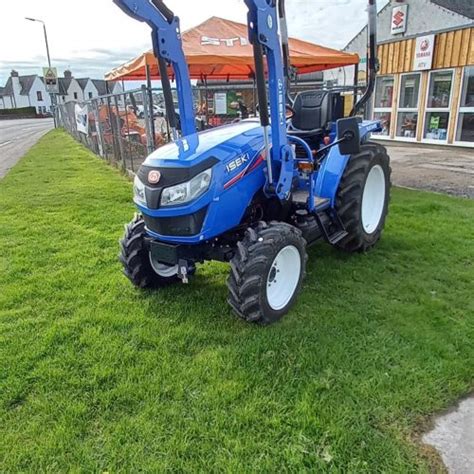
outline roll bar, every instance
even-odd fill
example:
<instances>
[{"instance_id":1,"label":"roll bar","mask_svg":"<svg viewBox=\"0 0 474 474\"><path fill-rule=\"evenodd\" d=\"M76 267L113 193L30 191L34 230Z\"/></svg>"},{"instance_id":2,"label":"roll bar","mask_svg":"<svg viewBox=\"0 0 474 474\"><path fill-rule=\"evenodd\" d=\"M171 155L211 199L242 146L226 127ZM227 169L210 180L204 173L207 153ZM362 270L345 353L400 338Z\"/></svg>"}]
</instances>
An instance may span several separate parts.
<instances>
[{"instance_id":1,"label":"roll bar","mask_svg":"<svg viewBox=\"0 0 474 474\"><path fill-rule=\"evenodd\" d=\"M291 81L293 78L293 69L294 69L291 65L290 57L289 40L286 18L285 0L279 0L278 5L278 10L280 25L280 32L281 38L283 59L284 69L284 73L286 80L286 92L287 100L293 105L293 101L291 98Z\"/></svg>"},{"instance_id":2,"label":"roll bar","mask_svg":"<svg viewBox=\"0 0 474 474\"><path fill-rule=\"evenodd\" d=\"M354 106L349 116L355 116L360 109L366 104L374 92L376 77L378 70L377 47L377 15L376 0L368 0L368 73L369 71L367 87L363 95Z\"/></svg>"}]
</instances>

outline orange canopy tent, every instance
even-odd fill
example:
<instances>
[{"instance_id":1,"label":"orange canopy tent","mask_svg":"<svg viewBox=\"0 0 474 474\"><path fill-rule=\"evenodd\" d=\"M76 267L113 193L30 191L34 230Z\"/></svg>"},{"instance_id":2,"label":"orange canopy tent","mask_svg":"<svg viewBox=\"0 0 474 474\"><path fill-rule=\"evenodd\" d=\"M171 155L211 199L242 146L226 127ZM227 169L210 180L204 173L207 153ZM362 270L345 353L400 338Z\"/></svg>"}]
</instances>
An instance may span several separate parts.
<instances>
[{"instance_id":1,"label":"orange canopy tent","mask_svg":"<svg viewBox=\"0 0 474 474\"><path fill-rule=\"evenodd\" d=\"M183 33L182 38L184 51L192 79L247 79L252 77L254 67L253 50L247 39L248 34L246 25L216 17L211 17L202 24ZM296 39L290 38L289 42L291 62L299 74L319 71L359 63L359 58L357 54L349 54ZM159 73L157 61L152 51L148 51L136 58L114 69L105 75L107 80L146 80L146 65L150 67L150 75L152 79L159 79Z\"/></svg>"}]
</instances>

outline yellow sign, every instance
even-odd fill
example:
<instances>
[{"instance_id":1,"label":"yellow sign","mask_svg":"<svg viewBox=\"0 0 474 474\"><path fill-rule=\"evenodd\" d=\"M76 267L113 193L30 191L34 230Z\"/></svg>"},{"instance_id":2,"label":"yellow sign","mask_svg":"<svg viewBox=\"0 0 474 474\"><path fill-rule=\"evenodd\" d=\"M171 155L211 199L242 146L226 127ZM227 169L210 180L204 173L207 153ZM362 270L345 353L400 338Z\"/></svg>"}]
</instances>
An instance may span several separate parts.
<instances>
[{"instance_id":1,"label":"yellow sign","mask_svg":"<svg viewBox=\"0 0 474 474\"><path fill-rule=\"evenodd\" d=\"M43 68L43 75L46 88L50 93L58 93L58 85L57 68L49 67L45 67L47 68Z\"/></svg>"}]
</instances>

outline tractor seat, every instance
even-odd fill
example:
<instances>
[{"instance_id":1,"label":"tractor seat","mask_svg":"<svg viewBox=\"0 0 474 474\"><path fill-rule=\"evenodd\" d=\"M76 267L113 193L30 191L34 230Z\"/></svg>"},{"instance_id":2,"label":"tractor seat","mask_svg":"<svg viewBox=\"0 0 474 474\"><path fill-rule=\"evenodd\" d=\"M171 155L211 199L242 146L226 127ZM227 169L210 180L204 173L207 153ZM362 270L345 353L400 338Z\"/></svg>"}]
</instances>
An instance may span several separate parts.
<instances>
[{"instance_id":1,"label":"tractor seat","mask_svg":"<svg viewBox=\"0 0 474 474\"><path fill-rule=\"evenodd\" d=\"M296 97L293 105L294 113L288 133L298 136L302 138L322 135L329 129L329 123L342 116L342 110L340 110L340 94L331 93L330 91L318 90L300 92Z\"/></svg>"}]
</instances>

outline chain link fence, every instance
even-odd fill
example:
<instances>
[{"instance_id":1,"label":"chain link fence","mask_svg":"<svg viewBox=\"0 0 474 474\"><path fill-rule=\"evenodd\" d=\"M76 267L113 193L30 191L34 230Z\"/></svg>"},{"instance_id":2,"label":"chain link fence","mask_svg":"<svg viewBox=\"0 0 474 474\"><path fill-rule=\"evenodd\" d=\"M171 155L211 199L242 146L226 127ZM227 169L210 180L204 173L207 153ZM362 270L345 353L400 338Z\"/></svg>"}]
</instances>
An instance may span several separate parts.
<instances>
[{"instance_id":1,"label":"chain link fence","mask_svg":"<svg viewBox=\"0 0 474 474\"><path fill-rule=\"evenodd\" d=\"M94 98L83 102L70 102L58 105L56 109L57 126L63 127L77 140L108 162L126 171L135 173L149 154L172 139L165 111L164 98L161 89L142 87L142 88ZM254 83L216 84L198 84L193 91L193 100L196 113L196 124L198 131L231 123L257 115L257 99ZM318 88L313 84L299 84L295 92ZM344 101L345 109L349 110L352 103L352 94L347 94ZM175 97L175 112L179 121L178 101Z\"/></svg>"},{"instance_id":2,"label":"chain link fence","mask_svg":"<svg viewBox=\"0 0 474 474\"><path fill-rule=\"evenodd\" d=\"M59 126L65 128L70 134L96 154L125 170L135 172L149 153L169 140L169 135L164 114L158 107L149 107L153 100L154 91L144 88L116 94L103 96L83 102L69 102L57 106L57 118Z\"/></svg>"}]
</instances>

